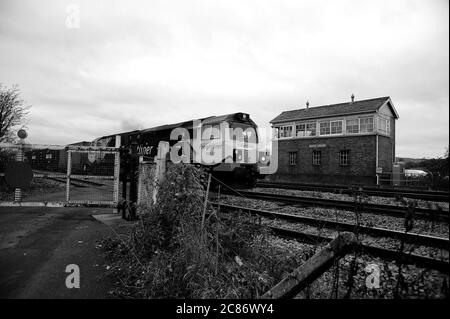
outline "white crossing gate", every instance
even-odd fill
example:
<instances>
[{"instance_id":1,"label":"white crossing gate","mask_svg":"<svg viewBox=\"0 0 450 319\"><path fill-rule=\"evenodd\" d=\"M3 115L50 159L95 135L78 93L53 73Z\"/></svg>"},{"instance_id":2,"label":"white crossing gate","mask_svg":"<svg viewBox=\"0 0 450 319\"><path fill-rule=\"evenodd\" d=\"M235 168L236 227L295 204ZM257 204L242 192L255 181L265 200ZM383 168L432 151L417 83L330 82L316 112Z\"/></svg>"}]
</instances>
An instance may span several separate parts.
<instances>
[{"instance_id":1,"label":"white crossing gate","mask_svg":"<svg viewBox=\"0 0 450 319\"><path fill-rule=\"evenodd\" d=\"M28 144L21 142L16 144L8 143L0 143L0 206L48 206L52 207L71 206L88 206L117 207L119 196L119 182L120 162L119 147L82 146L74 145L54 145ZM27 171L31 177L28 179Z\"/></svg>"}]
</instances>

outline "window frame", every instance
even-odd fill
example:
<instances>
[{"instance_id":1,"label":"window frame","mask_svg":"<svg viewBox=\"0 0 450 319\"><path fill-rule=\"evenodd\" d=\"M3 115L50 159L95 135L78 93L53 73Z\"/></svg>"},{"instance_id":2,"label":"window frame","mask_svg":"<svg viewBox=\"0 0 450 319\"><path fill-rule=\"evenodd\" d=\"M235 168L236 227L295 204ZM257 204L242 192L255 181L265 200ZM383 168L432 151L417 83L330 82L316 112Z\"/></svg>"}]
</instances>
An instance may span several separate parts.
<instances>
[{"instance_id":1,"label":"window frame","mask_svg":"<svg viewBox=\"0 0 450 319\"><path fill-rule=\"evenodd\" d=\"M312 155L312 165L315 166L320 166L322 164L321 157L322 151L320 150L313 150Z\"/></svg>"},{"instance_id":2,"label":"window frame","mask_svg":"<svg viewBox=\"0 0 450 319\"><path fill-rule=\"evenodd\" d=\"M286 125L278 127L279 131L278 132L278 138L282 139L287 138L292 138L293 126L291 125ZM290 136L285 136L285 132L288 131L290 132ZM282 135L283 133L283 137Z\"/></svg>"},{"instance_id":3,"label":"window frame","mask_svg":"<svg viewBox=\"0 0 450 319\"><path fill-rule=\"evenodd\" d=\"M202 140L204 141L209 140L215 140L220 139L222 138L222 134L220 125L218 124L208 124L201 127ZM208 138L204 138L204 136L205 132L209 132L206 130L210 130L211 132L211 133ZM216 137L211 134L214 132L218 132L218 136ZM214 138L211 138L212 137Z\"/></svg>"},{"instance_id":4,"label":"window frame","mask_svg":"<svg viewBox=\"0 0 450 319\"><path fill-rule=\"evenodd\" d=\"M289 166L296 166L297 164L297 152L288 152L289 160Z\"/></svg>"},{"instance_id":5,"label":"window frame","mask_svg":"<svg viewBox=\"0 0 450 319\"><path fill-rule=\"evenodd\" d=\"M306 123L297 123L299 124L295 124L295 133L296 131L295 137L306 137L306 127L307 127ZM297 128L301 126L305 127L304 128L303 133L305 134L301 135L298 135L298 132L302 132L301 129L299 129Z\"/></svg>"},{"instance_id":6,"label":"window frame","mask_svg":"<svg viewBox=\"0 0 450 319\"><path fill-rule=\"evenodd\" d=\"M359 126L359 118L349 118L351 119L346 119L346 123L345 134L358 134L360 133ZM356 126L356 132L353 131L349 132L349 127L352 127L354 129ZM357 123L353 124L349 125L348 123L349 121L353 121Z\"/></svg>"},{"instance_id":7,"label":"window frame","mask_svg":"<svg viewBox=\"0 0 450 319\"><path fill-rule=\"evenodd\" d=\"M377 127L377 131L382 134L390 136L391 133L390 128L390 118L380 117L382 116L378 117ZM383 131L382 126L384 123L384 129Z\"/></svg>"},{"instance_id":8,"label":"window frame","mask_svg":"<svg viewBox=\"0 0 450 319\"><path fill-rule=\"evenodd\" d=\"M328 135L342 135L343 133L343 120L331 120L330 123L330 134ZM332 126L333 123L340 123L340 129L341 129L339 133L333 133Z\"/></svg>"},{"instance_id":9,"label":"window frame","mask_svg":"<svg viewBox=\"0 0 450 319\"><path fill-rule=\"evenodd\" d=\"M373 133L375 131L374 122L374 118L373 116L369 116L367 117L360 117L359 120L359 130L360 134L369 133ZM367 130L368 125L367 123L365 124L366 130L364 130L363 132L362 127L363 124L361 122L364 120L371 120L372 123L371 124L372 129L370 130L371 131Z\"/></svg>"},{"instance_id":10,"label":"window frame","mask_svg":"<svg viewBox=\"0 0 450 319\"><path fill-rule=\"evenodd\" d=\"M313 122L309 121L311 122L306 122L296 123L295 126L295 137L300 137L298 138L307 137L312 137L317 136L317 122ZM303 132L303 134L299 135L298 134L299 132ZM303 127L303 131L301 128L299 130L299 127ZM309 136L308 134L309 132Z\"/></svg>"},{"instance_id":11,"label":"window frame","mask_svg":"<svg viewBox=\"0 0 450 319\"><path fill-rule=\"evenodd\" d=\"M307 132L311 132L311 135L307 135L310 136L317 136L317 122L310 122L306 123L306 130ZM308 131L308 127L309 125L313 126L313 129L309 130Z\"/></svg>"},{"instance_id":12,"label":"window frame","mask_svg":"<svg viewBox=\"0 0 450 319\"><path fill-rule=\"evenodd\" d=\"M346 149L339 151L339 165L342 166L349 166L350 164L350 150ZM343 160L344 158L345 160L345 161Z\"/></svg>"},{"instance_id":13,"label":"window frame","mask_svg":"<svg viewBox=\"0 0 450 319\"><path fill-rule=\"evenodd\" d=\"M321 121L323 122L319 122L319 136L331 135L331 121ZM327 125L328 127L328 133L322 133L322 125L325 124L329 124Z\"/></svg>"}]
</instances>

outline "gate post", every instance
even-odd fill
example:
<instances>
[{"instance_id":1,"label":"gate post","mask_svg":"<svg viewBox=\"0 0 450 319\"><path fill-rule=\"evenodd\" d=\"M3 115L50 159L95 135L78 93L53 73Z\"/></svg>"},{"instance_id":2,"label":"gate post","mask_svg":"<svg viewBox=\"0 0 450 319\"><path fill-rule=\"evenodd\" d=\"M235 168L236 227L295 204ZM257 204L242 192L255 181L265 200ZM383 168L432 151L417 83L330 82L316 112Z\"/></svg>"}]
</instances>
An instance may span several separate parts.
<instances>
[{"instance_id":1,"label":"gate post","mask_svg":"<svg viewBox=\"0 0 450 319\"><path fill-rule=\"evenodd\" d=\"M18 151L16 155L16 161L19 162L23 162L24 158L23 145L23 141L22 138L19 142L19 146ZM17 202L21 202L22 198L22 189L20 188L15 188L14 201Z\"/></svg>"},{"instance_id":2,"label":"gate post","mask_svg":"<svg viewBox=\"0 0 450 319\"><path fill-rule=\"evenodd\" d=\"M117 149L117 151L114 155L114 168L113 197L113 201L114 205L117 205L119 200L119 184L120 164L120 152L118 149L119 148L121 143L120 136L121 135L117 135L115 141L115 146Z\"/></svg>"},{"instance_id":3,"label":"gate post","mask_svg":"<svg viewBox=\"0 0 450 319\"><path fill-rule=\"evenodd\" d=\"M161 182L164 177L165 172L166 168L166 156L169 151L170 147L169 142L165 141L160 141L158 145L158 148L156 160L156 168L154 176L153 186L154 188L152 196L153 196L153 204L155 204L157 199L158 191L158 183Z\"/></svg>"},{"instance_id":4,"label":"gate post","mask_svg":"<svg viewBox=\"0 0 450 319\"><path fill-rule=\"evenodd\" d=\"M139 158L138 157L138 144L136 141L132 141L130 149L131 149L131 153L129 159L130 182L130 190L129 194L130 202L132 203L136 203L137 201L137 186L138 162Z\"/></svg>"},{"instance_id":5,"label":"gate post","mask_svg":"<svg viewBox=\"0 0 450 319\"><path fill-rule=\"evenodd\" d=\"M67 152L68 152L67 157L67 168L66 187L66 202L67 206L69 204L70 196L70 185L71 167L71 153L72 153L70 149L68 149Z\"/></svg>"},{"instance_id":6,"label":"gate post","mask_svg":"<svg viewBox=\"0 0 450 319\"><path fill-rule=\"evenodd\" d=\"M17 135L19 138L19 146L18 151L16 155L16 161L19 162L23 162L24 160L24 147L25 139L28 135L26 131L24 129L20 129L17 133ZM20 188L15 188L14 201L17 202L21 202L22 198L22 189Z\"/></svg>"}]
</instances>

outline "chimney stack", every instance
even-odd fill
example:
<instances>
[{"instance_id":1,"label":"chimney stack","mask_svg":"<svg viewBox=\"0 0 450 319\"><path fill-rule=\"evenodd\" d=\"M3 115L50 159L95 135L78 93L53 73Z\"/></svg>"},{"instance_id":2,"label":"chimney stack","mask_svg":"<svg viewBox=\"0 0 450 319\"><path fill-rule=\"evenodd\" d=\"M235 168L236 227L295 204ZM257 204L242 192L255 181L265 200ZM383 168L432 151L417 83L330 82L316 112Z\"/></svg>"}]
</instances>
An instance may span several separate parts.
<instances>
[{"instance_id":1,"label":"chimney stack","mask_svg":"<svg viewBox=\"0 0 450 319\"><path fill-rule=\"evenodd\" d=\"M307 101L306 104L306 109L309 109L309 101Z\"/></svg>"},{"instance_id":2,"label":"chimney stack","mask_svg":"<svg viewBox=\"0 0 450 319\"><path fill-rule=\"evenodd\" d=\"M353 93L351 96L351 101L353 104L354 100L355 97Z\"/></svg>"}]
</instances>

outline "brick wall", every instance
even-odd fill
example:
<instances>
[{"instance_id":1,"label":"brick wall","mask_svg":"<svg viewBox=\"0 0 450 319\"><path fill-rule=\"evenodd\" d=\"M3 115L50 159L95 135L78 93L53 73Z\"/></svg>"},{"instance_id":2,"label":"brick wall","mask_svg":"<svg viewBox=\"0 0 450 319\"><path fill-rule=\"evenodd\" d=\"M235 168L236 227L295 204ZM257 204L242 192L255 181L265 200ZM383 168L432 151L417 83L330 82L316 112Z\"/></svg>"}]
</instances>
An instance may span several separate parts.
<instances>
[{"instance_id":1,"label":"brick wall","mask_svg":"<svg viewBox=\"0 0 450 319\"><path fill-rule=\"evenodd\" d=\"M272 180L287 181L303 183L357 184L376 184L375 168L376 162L376 139L375 135L368 135L364 136L355 136L320 138L310 138L287 140L279 140L278 171L271 177ZM345 149L349 150L349 165L345 166L341 166L339 162L339 151ZM322 162L320 166L316 166L312 164L312 156L313 150L320 150L322 155ZM289 166L289 152L297 152L297 165L293 166ZM383 154L389 154L386 150Z\"/></svg>"},{"instance_id":2,"label":"brick wall","mask_svg":"<svg viewBox=\"0 0 450 319\"><path fill-rule=\"evenodd\" d=\"M385 173L392 172L394 143L392 139L385 136L380 135L379 138L379 158L378 167L382 167L383 173Z\"/></svg>"}]
</instances>

